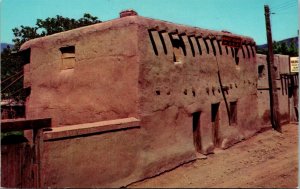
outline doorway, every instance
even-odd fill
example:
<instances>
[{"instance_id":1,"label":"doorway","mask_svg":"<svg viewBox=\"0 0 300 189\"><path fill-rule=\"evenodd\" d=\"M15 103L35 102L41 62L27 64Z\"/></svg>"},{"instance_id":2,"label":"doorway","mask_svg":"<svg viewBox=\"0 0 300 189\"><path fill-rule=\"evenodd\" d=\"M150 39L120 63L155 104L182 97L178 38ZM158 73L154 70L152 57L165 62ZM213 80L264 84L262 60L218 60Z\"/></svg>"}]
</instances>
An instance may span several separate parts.
<instances>
[{"instance_id":1,"label":"doorway","mask_svg":"<svg viewBox=\"0 0 300 189\"><path fill-rule=\"evenodd\" d=\"M220 103L216 103L211 105L211 114L212 130L212 134L213 142L215 147L218 146L219 140L218 142L219 138L219 135L218 137L219 131L219 107Z\"/></svg>"},{"instance_id":2,"label":"doorway","mask_svg":"<svg viewBox=\"0 0 300 189\"><path fill-rule=\"evenodd\" d=\"M201 112L196 112L192 114L193 116L193 133L194 145L196 149L197 152L201 152L201 143L200 126L200 120Z\"/></svg>"}]
</instances>

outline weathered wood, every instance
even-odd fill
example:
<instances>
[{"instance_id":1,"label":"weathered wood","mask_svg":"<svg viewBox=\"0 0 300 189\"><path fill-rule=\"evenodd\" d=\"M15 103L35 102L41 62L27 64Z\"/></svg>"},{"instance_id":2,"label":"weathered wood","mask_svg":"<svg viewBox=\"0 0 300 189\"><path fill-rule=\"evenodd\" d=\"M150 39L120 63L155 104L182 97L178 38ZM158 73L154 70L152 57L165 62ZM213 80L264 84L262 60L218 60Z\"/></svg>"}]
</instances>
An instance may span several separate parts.
<instances>
[{"instance_id":1,"label":"weathered wood","mask_svg":"<svg viewBox=\"0 0 300 189\"><path fill-rule=\"evenodd\" d=\"M35 129L39 129L44 128L51 127L51 118L45 118L43 119L32 119L30 120L26 119L8 120L2 120L1 123L1 132L21 131L26 130Z\"/></svg>"},{"instance_id":2,"label":"weathered wood","mask_svg":"<svg viewBox=\"0 0 300 189\"><path fill-rule=\"evenodd\" d=\"M1 145L1 164L2 162L1 171L1 186L3 187L16 188L33 188L34 186L34 181L35 179L33 174L32 165L33 150L32 149L28 143L18 143L20 144Z\"/></svg>"},{"instance_id":3,"label":"weathered wood","mask_svg":"<svg viewBox=\"0 0 300 189\"><path fill-rule=\"evenodd\" d=\"M265 12L266 30L268 46L267 64L268 68L268 75L269 85L270 91L269 89L270 100L270 104L271 122L272 126L276 131L281 132L281 127L279 119L279 106L277 90L276 83L276 73L274 67L274 59L272 43L273 43L272 39L272 35L270 17L270 10L268 5L264 5Z\"/></svg>"}]
</instances>

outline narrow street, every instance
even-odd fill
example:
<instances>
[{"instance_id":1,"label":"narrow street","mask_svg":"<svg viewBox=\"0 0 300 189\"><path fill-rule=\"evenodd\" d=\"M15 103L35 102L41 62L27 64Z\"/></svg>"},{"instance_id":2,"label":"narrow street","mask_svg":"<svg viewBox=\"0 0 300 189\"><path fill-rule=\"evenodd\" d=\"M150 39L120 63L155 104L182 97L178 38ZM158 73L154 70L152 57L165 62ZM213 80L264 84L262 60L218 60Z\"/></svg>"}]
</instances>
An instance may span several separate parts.
<instances>
[{"instance_id":1,"label":"narrow street","mask_svg":"<svg viewBox=\"0 0 300 189\"><path fill-rule=\"evenodd\" d=\"M247 140L239 143L232 147L226 150L219 150L214 154L208 155L206 159L199 159L153 178L152 178L127 186L140 188L145 187L175 187L179 188L186 187L191 187L206 188L210 187L217 188L257 187L280 188L294 188L298 186L298 124L287 124L282 127L282 134L278 133L271 129L258 134Z\"/></svg>"}]
</instances>

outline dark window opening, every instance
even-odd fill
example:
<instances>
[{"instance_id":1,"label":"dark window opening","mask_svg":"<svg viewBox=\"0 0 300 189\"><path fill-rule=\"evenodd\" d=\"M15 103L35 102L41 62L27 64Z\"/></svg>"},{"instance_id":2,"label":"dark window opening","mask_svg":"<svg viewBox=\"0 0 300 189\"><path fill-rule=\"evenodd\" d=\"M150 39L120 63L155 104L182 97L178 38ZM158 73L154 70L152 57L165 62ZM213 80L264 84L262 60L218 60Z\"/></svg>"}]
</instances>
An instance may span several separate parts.
<instances>
[{"instance_id":1,"label":"dark window opening","mask_svg":"<svg viewBox=\"0 0 300 189\"><path fill-rule=\"evenodd\" d=\"M187 89L185 89L184 92L185 95L187 95Z\"/></svg>"},{"instance_id":2,"label":"dark window opening","mask_svg":"<svg viewBox=\"0 0 300 189\"><path fill-rule=\"evenodd\" d=\"M209 48L207 42L204 38L202 38L204 42L206 49L207 54L209 54Z\"/></svg>"},{"instance_id":3,"label":"dark window opening","mask_svg":"<svg viewBox=\"0 0 300 189\"><path fill-rule=\"evenodd\" d=\"M188 36L188 40L190 45L193 57L195 57L195 52L194 48L193 43L190 36Z\"/></svg>"},{"instance_id":4,"label":"dark window opening","mask_svg":"<svg viewBox=\"0 0 300 189\"><path fill-rule=\"evenodd\" d=\"M200 55L202 55L202 51L201 47L198 36L196 39L195 37L197 45L199 52Z\"/></svg>"},{"instance_id":5,"label":"dark window opening","mask_svg":"<svg viewBox=\"0 0 300 189\"><path fill-rule=\"evenodd\" d=\"M235 61L236 65L239 65L239 59L238 54L239 48L234 48L235 54Z\"/></svg>"},{"instance_id":6,"label":"dark window opening","mask_svg":"<svg viewBox=\"0 0 300 189\"><path fill-rule=\"evenodd\" d=\"M192 93L195 98L196 94L194 90L193 89Z\"/></svg>"},{"instance_id":7,"label":"dark window opening","mask_svg":"<svg viewBox=\"0 0 300 189\"><path fill-rule=\"evenodd\" d=\"M200 124L200 118L201 114L200 112L196 112L192 114L193 118L193 133L194 145L196 149L196 151L200 152L201 150L201 141Z\"/></svg>"},{"instance_id":8,"label":"dark window opening","mask_svg":"<svg viewBox=\"0 0 300 189\"><path fill-rule=\"evenodd\" d=\"M160 91L158 89L156 92L156 95L160 95Z\"/></svg>"},{"instance_id":9,"label":"dark window opening","mask_svg":"<svg viewBox=\"0 0 300 189\"><path fill-rule=\"evenodd\" d=\"M68 46L66 47L61 47L60 50L62 54L69 53L75 53L75 46Z\"/></svg>"},{"instance_id":10,"label":"dark window opening","mask_svg":"<svg viewBox=\"0 0 300 189\"><path fill-rule=\"evenodd\" d=\"M222 50L219 39L217 42L219 50L220 55L222 55Z\"/></svg>"},{"instance_id":11,"label":"dark window opening","mask_svg":"<svg viewBox=\"0 0 300 189\"><path fill-rule=\"evenodd\" d=\"M173 62L177 62L176 57L174 52L173 55Z\"/></svg>"},{"instance_id":12,"label":"dark window opening","mask_svg":"<svg viewBox=\"0 0 300 189\"><path fill-rule=\"evenodd\" d=\"M186 55L186 47L184 41L182 37L183 34L179 35L179 37L180 45L183 51L185 57Z\"/></svg>"},{"instance_id":13,"label":"dark window opening","mask_svg":"<svg viewBox=\"0 0 300 189\"><path fill-rule=\"evenodd\" d=\"M29 97L31 93L31 87L28 87L24 89L25 93L25 97Z\"/></svg>"},{"instance_id":14,"label":"dark window opening","mask_svg":"<svg viewBox=\"0 0 300 189\"><path fill-rule=\"evenodd\" d=\"M263 65L259 65L258 68L258 77L261 78L265 75L264 74L265 66Z\"/></svg>"},{"instance_id":15,"label":"dark window opening","mask_svg":"<svg viewBox=\"0 0 300 189\"><path fill-rule=\"evenodd\" d=\"M235 102L230 102L230 125L237 123L237 101L233 101Z\"/></svg>"},{"instance_id":16,"label":"dark window opening","mask_svg":"<svg viewBox=\"0 0 300 189\"><path fill-rule=\"evenodd\" d=\"M158 56L158 51L153 37L152 32L151 30L148 30L149 35L153 50L156 56L157 54Z\"/></svg>"},{"instance_id":17,"label":"dark window opening","mask_svg":"<svg viewBox=\"0 0 300 189\"><path fill-rule=\"evenodd\" d=\"M215 122L218 116L219 107L219 103L215 103L217 104L211 104L211 121L214 122Z\"/></svg>"},{"instance_id":18,"label":"dark window opening","mask_svg":"<svg viewBox=\"0 0 300 189\"><path fill-rule=\"evenodd\" d=\"M221 103L217 103L215 104L211 104L211 115L212 129L213 141L215 146L218 146L219 144L219 104Z\"/></svg>"},{"instance_id":19,"label":"dark window opening","mask_svg":"<svg viewBox=\"0 0 300 189\"><path fill-rule=\"evenodd\" d=\"M178 37L176 36L172 36L172 34L169 34L170 39L173 47L173 59L174 63L182 63L183 59L183 54L186 55L186 50L185 45L181 36L177 36L179 37L177 39L174 37Z\"/></svg>"},{"instance_id":20,"label":"dark window opening","mask_svg":"<svg viewBox=\"0 0 300 189\"><path fill-rule=\"evenodd\" d=\"M20 52L22 64L23 65L30 63L31 51L31 49L29 48L25 50Z\"/></svg>"},{"instance_id":21,"label":"dark window opening","mask_svg":"<svg viewBox=\"0 0 300 189\"><path fill-rule=\"evenodd\" d=\"M157 33L159 33L160 40L161 40L164 51L164 52L167 56L167 49L162 33L166 32L165 31L161 31Z\"/></svg>"},{"instance_id":22,"label":"dark window opening","mask_svg":"<svg viewBox=\"0 0 300 189\"><path fill-rule=\"evenodd\" d=\"M216 51L213 41L213 39L210 40L210 41L212 48L214 56L216 56Z\"/></svg>"}]
</instances>

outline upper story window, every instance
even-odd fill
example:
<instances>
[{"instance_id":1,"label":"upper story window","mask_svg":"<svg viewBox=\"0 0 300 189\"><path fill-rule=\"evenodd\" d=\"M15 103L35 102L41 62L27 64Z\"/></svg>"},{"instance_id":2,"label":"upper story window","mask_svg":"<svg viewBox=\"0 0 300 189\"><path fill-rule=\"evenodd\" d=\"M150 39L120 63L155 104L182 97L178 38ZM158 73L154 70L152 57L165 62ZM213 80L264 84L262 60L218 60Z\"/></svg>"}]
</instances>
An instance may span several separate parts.
<instances>
[{"instance_id":1,"label":"upper story window","mask_svg":"<svg viewBox=\"0 0 300 189\"><path fill-rule=\"evenodd\" d=\"M175 35L169 35L172 43L173 49L173 60L175 64L179 64L183 63L184 58L183 58L185 55L186 54L185 49L185 45L181 36Z\"/></svg>"},{"instance_id":2,"label":"upper story window","mask_svg":"<svg viewBox=\"0 0 300 189\"><path fill-rule=\"evenodd\" d=\"M61 70L70 69L74 68L75 62L75 46L69 46L65 47L62 47L60 48L62 61L61 68Z\"/></svg>"}]
</instances>

